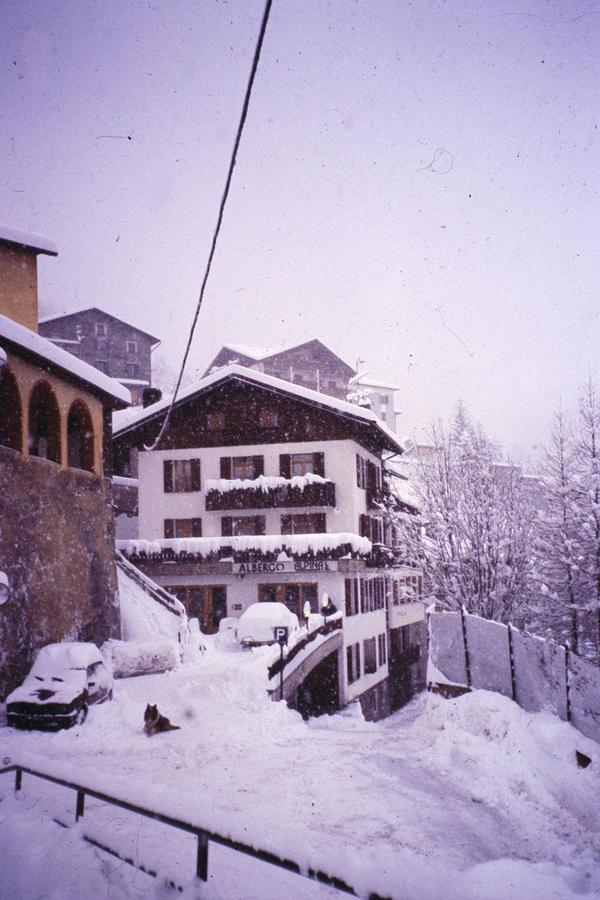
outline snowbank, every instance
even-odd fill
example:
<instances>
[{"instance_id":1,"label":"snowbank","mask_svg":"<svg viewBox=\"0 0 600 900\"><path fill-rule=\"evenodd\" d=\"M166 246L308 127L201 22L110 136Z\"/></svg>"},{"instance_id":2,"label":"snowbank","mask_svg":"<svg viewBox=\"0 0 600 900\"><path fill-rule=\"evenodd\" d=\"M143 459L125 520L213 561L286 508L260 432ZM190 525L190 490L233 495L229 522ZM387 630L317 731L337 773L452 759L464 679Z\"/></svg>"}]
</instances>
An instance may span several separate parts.
<instances>
[{"instance_id":1,"label":"snowbank","mask_svg":"<svg viewBox=\"0 0 600 900\"><path fill-rule=\"evenodd\" d=\"M600 747L549 713L529 713L499 694L479 690L453 701L425 695L382 723L366 723L353 707L338 715L304 722L298 714L266 698L264 676L273 648L261 648L245 653L218 652L213 642L201 666L184 666L165 674L117 681L114 701L92 709L84 726L53 735L0 731L3 756L34 762L62 777L72 777L203 826L342 877L363 896L371 891L408 900L520 900L524 897L565 899L600 896L599 841ZM70 843L73 831L56 838L49 824L35 833L31 819L21 820L20 813L39 817L52 804L26 776L20 808L9 801L13 781L0 781L0 851L7 896L38 897L42 869L46 866L45 895L61 897L122 896L106 861L86 856L79 845ZM133 819L116 809L87 808L82 827L103 827L112 841L132 846L131 856L154 862L162 873L181 879L193 870L196 848L175 832ZM303 897L305 881L295 875L284 889L273 866L252 864L231 852L221 866L217 849L211 845L207 897L219 894L231 900L277 900ZM143 734L143 710L150 702L182 729L149 739ZM583 770L576 765L575 749L592 756L592 765ZM227 875L240 864L240 881L233 887ZM73 821L73 798L70 792L63 801ZM313 897L337 896L316 885ZM146 896L160 895L155 881ZM131 870L122 866L126 878L137 881ZM104 877L103 889L94 879Z\"/></svg>"},{"instance_id":2,"label":"snowbank","mask_svg":"<svg viewBox=\"0 0 600 900\"><path fill-rule=\"evenodd\" d=\"M103 655L111 662L114 678L126 678L132 676L147 674L162 673L174 668L180 663L180 657L178 645L172 641L156 639L143 642L129 642L112 640L105 642L102 648Z\"/></svg>"}]
</instances>

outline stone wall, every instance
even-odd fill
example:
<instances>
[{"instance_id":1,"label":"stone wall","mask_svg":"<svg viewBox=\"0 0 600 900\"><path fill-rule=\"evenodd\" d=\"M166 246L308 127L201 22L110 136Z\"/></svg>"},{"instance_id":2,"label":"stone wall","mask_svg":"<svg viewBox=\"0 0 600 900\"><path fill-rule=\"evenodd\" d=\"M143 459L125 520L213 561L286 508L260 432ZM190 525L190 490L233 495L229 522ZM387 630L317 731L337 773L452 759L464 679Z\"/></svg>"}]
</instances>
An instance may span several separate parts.
<instances>
[{"instance_id":1,"label":"stone wall","mask_svg":"<svg viewBox=\"0 0 600 900\"><path fill-rule=\"evenodd\" d=\"M0 567L8 576L11 588L9 600L0 610L0 701L20 682L29 669L39 648L49 643L64 640L85 640L100 644L109 637L119 637L119 613L114 552L114 526L109 481L92 473L60 467L43 459L29 458L0 446Z\"/></svg>"}]
</instances>

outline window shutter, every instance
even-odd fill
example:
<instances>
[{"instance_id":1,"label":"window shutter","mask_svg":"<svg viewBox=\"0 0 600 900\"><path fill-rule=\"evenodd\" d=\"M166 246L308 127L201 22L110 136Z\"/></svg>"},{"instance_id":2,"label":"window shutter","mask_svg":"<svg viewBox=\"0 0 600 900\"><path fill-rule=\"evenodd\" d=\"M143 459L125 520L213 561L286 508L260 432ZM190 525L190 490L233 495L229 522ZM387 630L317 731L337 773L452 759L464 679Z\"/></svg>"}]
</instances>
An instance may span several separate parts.
<instances>
[{"instance_id":1,"label":"window shutter","mask_svg":"<svg viewBox=\"0 0 600 900\"><path fill-rule=\"evenodd\" d=\"M366 537L370 539L371 535L370 524L370 520L368 516L364 514L361 514L359 520L359 532L361 537Z\"/></svg>"},{"instance_id":2,"label":"window shutter","mask_svg":"<svg viewBox=\"0 0 600 900\"><path fill-rule=\"evenodd\" d=\"M163 461L163 478L164 492L173 492L173 465L172 461Z\"/></svg>"},{"instance_id":3,"label":"window shutter","mask_svg":"<svg viewBox=\"0 0 600 900\"><path fill-rule=\"evenodd\" d=\"M231 458L227 457L220 457L220 477L223 479L231 479Z\"/></svg>"},{"instance_id":4,"label":"window shutter","mask_svg":"<svg viewBox=\"0 0 600 900\"><path fill-rule=\"evenodd\" d=\"M361 477L361 458L359 454L356 454L356 464L357 486L362 488Z\"/></svg>"},{"instance_id":5,"label":"window shutter","mask_svg":"<svg viewBox=\"0 0 600 900\"><path fill-rule=\"evenodd\" d=\"M292 515L281 515L281 533L288 535L293 533L292 522Z\"/></svg>"},{"instance_id":6,"label":"window shutter","mask_svg":"<svg viewBox=\"0 0 600 900\"><path fill-rule=\"evenodd\" d=\"M202 537L202 522L201 518L192 518L192 537Z\"/></svg>"},{"instance_id":7,"label":"window shutter","mask_svg":"<svg viewBox=\"0 0 600 900\"><path fill-rule=\"evenodd\" d=\"M316 533L326 533L326 514L320 513L315 515L315 529Z\"/></svg>"},{"instance_id":8,"label":"window shutter","mask_svg":"<svg viewBox=\"0 0 600 900\"><path fill-rule=\"evenodd\" d=\"M260 456L253 456L254 478L264 475L264 458L261 454Z\"/></svg>"},{"instance_id":9,"label":"window shutter","mask_svg":"<svg viewBox=\"0 0 600 900\"><path fill-rule=\"evenodd\" d=\"M280 476L284 478L291 478L291 458L289 454L280 454Z\"/></svg>"},{"instance_id":10,"label":"window shutter","mask_svg":"<svg viewBox=\"0 0 600 900\"><path fill-rule=\"evenodd\" d=\"M324 456L324 452L314 452L313 455L313 473L318 476L325 477Z\"/></svg>"},{"instance_id":11,"label":"window shutter","mask_svg":"<svg viewBox=\"0 0 600 900\"><path fill-rule=\"evenodd\" d=\"M232 536L232 517L226 516L221 519L221 528L222 536Z\"/></svg>"},{"instance_id":12,"label":"window shutter","mask_svg":"<svg viewBox=\"0 0 600 900\"><path fill-rule=\"evenodd\" d=\"M201 487L200 459L191 459L191 491L200 491Z\"/></svg>"},{"instance_id":13,"label":"window shutter","mask_svg":"<svg viewBox=\"0 0 600 900\"><path fill-rule=\"evenodd\" d=\"M172 519L164 519L164 536L166 539L170 539L174 537L174 523Z\"/></svg>"},{"instance_id":14,"label":"window shutter","mask_svg":"<svg viewBox=\"0 0 600 900\"><path fill-rule=\"evenodd\" d=\"M264 535L265 531L266 523L265 516L255 516L255 531L256 535Z\"/></svg>"}]
</instances>

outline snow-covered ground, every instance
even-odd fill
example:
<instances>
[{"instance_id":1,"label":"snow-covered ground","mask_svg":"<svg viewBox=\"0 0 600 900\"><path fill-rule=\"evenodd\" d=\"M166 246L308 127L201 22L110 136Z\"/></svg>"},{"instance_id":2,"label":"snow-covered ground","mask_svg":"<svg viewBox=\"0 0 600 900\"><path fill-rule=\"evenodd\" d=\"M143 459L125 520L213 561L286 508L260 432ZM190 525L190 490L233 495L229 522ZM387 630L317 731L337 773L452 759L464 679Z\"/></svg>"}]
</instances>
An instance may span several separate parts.
<instances>
[{"instance_id":1,"label":"snow-covered ground","mask_svg":"<svg viewBox=\"0 0 600 900\"><path fill-rule=\"evenodd\" d=\"M549 714L528 714L503 696L481 691L450 701L426 694L382 723L365 723L355 705L343 713L306 722L282 703L270 703L265 694L266 665L273 651L269 647L246 652L213 644L205 654L169 673L116 681L114 701L91 709L86 724L58 734L22 733L0 727L0 760L21 761L179 817L341 877L366 896L371 891L406 900L600 897L600 747ZM185 888L183 895L246 900L342 896L333 890L211 844L208 886L194 885L195 847L193 837L90 800L80 824L64 831L51 819L74 820L74 793L25 776L21 794L13 796L13 776L0 777L0 895L13 898L167 897L164 878L154 879L82 842L81 833L90 833L165 874ZM142 730L145 704L152 703L182 729L147 738ZM586 770L576 766L576 748L594 758Z\"/></svg>"}]
</instances>

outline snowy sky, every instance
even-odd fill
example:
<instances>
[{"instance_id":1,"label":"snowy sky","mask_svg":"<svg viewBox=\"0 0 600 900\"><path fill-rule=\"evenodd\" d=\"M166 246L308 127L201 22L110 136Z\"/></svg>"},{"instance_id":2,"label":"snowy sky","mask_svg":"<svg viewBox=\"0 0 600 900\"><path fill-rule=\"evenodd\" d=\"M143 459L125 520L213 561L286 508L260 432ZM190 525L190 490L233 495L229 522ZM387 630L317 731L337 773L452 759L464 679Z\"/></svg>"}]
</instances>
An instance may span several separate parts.
<instances>
[{"instance_id":1,"label":"snowy sky","mask_svg":"<svg viewBox=\"0 0 600 900\"><path fill-rule=\"evenodd\" d=\"M459 395L490 432L518 453L544 439L552 407L573 402L578 385L597 367L598 326L597 287L600 3L587 0L420 0L275 0L213 271L195 341L190 371L203 369L224 341L274 346L319 337L352 364L360 357L373 375L400 384L401 434L451 412ZM141 2L130 0L5 0L0 38L0 156L0 220L56 240L59 259L41 258L41 315L97 304L162 338L164 351L179 359L196 303L263 7L261 0Z\"/></svg>"}]
</instances>

